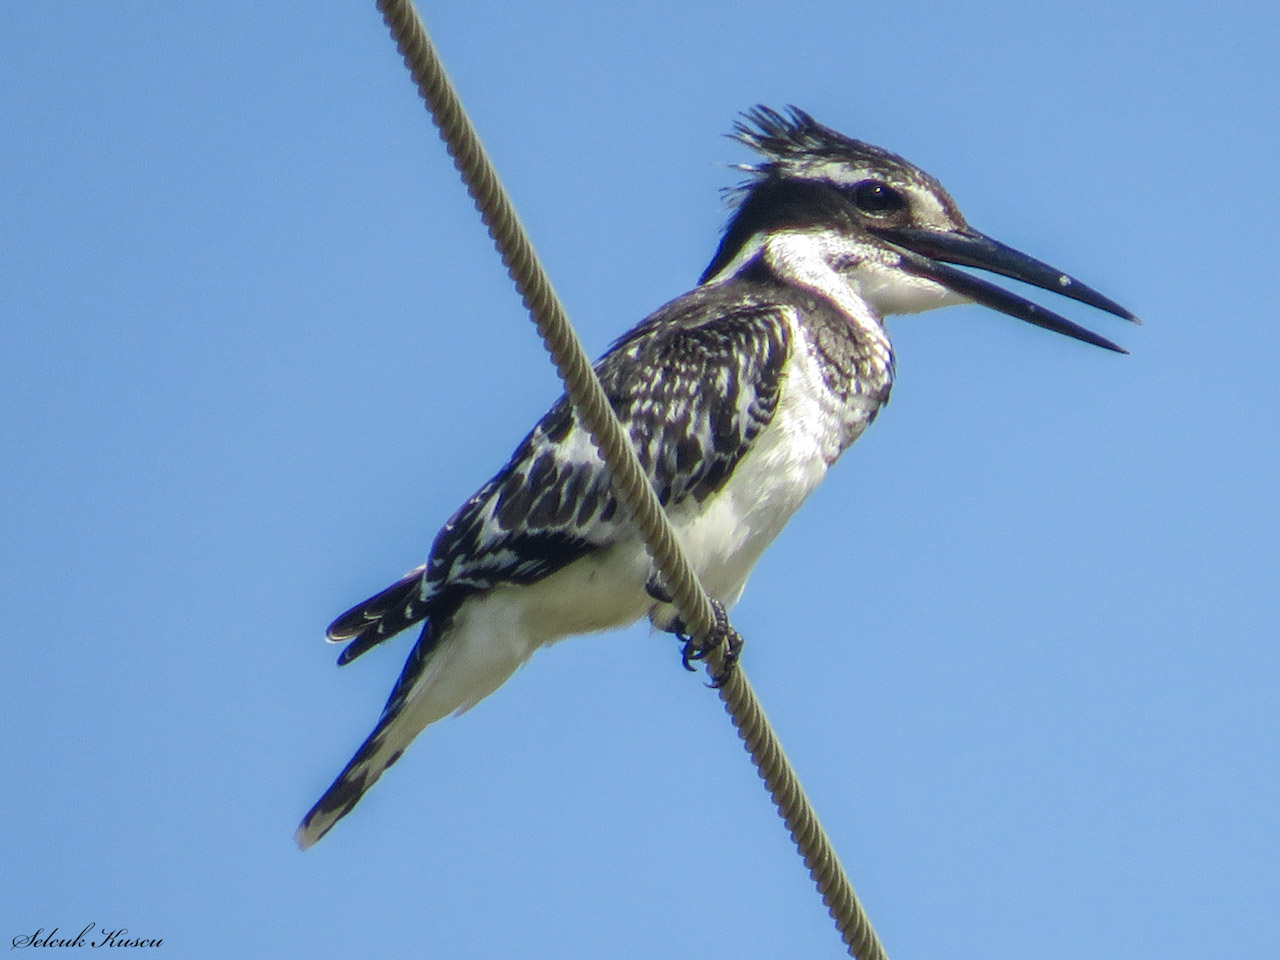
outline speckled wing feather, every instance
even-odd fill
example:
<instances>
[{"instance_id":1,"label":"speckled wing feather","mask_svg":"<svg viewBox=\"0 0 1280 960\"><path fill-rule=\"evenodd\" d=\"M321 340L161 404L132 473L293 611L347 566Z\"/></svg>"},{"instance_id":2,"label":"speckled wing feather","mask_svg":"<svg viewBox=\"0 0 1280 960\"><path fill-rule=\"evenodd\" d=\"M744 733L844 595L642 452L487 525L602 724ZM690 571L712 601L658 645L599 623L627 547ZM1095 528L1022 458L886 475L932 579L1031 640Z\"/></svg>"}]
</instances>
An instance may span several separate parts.
<instances>
[{"instance_id":1,"label":"speckled wing feather","mask_svg":"<svg viewBox=\"0 0 1280 960\"><path fill-rule=\"evenodd\" d=\"M601 382L664 506L672 510L703 501L719 489L775 410L787 349L788 310L794 309L763 296L743 298L727 313L722 300L702 287L659 310L618 341L596 366ZM562 397L523 441L506 466L462 506L439 532L426 565L337 619L328 631L330 640L350 642L340 658L342 664L422 618L447 619L469 595L501 583L530 584L625 536L626 523L610 490L609 476L586 431Z\"/></svg>"}]
</instances>

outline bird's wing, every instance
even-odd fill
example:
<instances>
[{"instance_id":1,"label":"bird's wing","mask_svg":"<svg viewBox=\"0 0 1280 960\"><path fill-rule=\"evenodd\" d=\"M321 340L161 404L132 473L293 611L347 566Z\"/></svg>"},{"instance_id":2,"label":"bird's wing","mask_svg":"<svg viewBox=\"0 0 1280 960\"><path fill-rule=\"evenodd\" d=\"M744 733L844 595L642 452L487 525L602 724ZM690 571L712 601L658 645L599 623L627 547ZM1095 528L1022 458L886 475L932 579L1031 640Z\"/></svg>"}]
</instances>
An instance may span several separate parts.
<instances>
[{"instance_id":1,"label":"bird's wing","mask_svg":"<svg viewBox=\"0 0 1280 960\"><path fill-rule=\"evenodd\" d=\"M703 500L721 487L776 408L788 346L789 306L766 303L740 305L731 311L717 310L695 291L664 307L619 340L595 366L605 390L662 502L668 509ZM521 443L506 466L462 506L439 532L426 566L337 619L328 632L334 641L351 641L339 661L346 662L392 634L427 616L449 617L467 596L501 583L528 584L544 578L577 559L625 537L628 521L620 514L607 469L566 398L561 398Z\"/></svg>"}]
</instances>

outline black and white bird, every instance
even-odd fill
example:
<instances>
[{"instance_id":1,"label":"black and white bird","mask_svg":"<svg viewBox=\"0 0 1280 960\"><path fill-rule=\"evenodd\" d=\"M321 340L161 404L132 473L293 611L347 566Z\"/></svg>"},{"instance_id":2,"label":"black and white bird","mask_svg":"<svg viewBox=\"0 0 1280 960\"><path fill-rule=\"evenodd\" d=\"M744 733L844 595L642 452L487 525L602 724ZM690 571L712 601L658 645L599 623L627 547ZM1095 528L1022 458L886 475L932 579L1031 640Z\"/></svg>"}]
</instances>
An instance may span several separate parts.
<instances>
[{"instance_id":1,"label":"black and white bird","mask_svg":"<svg viewBox=\"0 0 1280 960\"><path fill-rule=\"evenodd\" d=\"M824 127L798 108L782 113L758 106L738 123L732 137L762 157L733 195L736 207L717 251L695 288L656 311L616 342L595 368L706 590L726 608L735 602L760 555L847 447L865 430L889 398L895 358L883 317L975 301L1039 326L1121 353L1120 346L953 265L976 267L1036 285L1133 321L1130 312L1067 275L972 230L940 183L902 158ZM294 839L306 849L343 817L428 724L469 708L494 691L540 647L572 635L624 626L647 616L658 628L673 629L674 611L653 579L650 560L611 492L609 477L583 426L562 397L523 440L508 463L451 517L436 537L426 564L341 616L328 629L328 640L347 644L337 662L344 664L416 623L422 631L373 731L299 827Z\"/></svg>"}]
</instances>

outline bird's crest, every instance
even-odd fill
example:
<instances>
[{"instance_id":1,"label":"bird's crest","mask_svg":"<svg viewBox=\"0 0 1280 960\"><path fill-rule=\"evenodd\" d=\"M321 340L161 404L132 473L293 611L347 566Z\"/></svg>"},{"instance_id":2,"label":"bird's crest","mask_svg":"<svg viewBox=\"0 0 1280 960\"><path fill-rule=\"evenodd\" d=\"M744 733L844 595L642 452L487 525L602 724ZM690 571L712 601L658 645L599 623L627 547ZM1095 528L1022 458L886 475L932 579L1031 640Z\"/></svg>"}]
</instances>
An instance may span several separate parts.
<instances>
[{"instance_id":1,"label":"bird's crest","mask_svg":"<svg viewBox=\"0 0 1280 960\"><path fill-rule=\"evenodd\" d=\"M790 105L784 114L767 106L759 105L742 113L728 137L762 155L765 160L756 164L740 164L735 167L754 176L741 187L749 187L763 177L801 174L817 166L834 162L855 164L884 163L912 166L902 158L881 148L849 137L820 123L804 110Z\"/></svg>"},{"instance_id":2,"label":"bird's crest","mask_svg":"<svg viewBox=\"0 0 1280 960\"><path fill-rule=\"evenodd\" d=\"M734 168L751 175L748 179L723 191L727 201L735 205L761 183L785 178L843 181L854 171L878 171L917 183L949 201L949 195L934 178L902 157L885 149L847 136L818 122L804 110L792 105L782 112L760 104L742 113L728 137L763 156L762 161L752 164L735 164Z\"/></svg>"}]
</instances>

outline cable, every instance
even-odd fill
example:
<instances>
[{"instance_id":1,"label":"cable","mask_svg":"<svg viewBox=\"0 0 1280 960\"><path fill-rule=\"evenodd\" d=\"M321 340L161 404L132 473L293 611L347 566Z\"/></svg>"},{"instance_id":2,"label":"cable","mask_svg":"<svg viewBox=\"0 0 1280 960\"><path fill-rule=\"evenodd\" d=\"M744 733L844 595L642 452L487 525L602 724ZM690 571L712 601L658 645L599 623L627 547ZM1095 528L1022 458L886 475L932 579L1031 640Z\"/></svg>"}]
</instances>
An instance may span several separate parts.
<instances>
[{"instance_id":1,"label":"cable","mask_svg":"<svg viewBox=\"0 0 1280 960\"><path fill-rule=\"evenodd\" d=\"M706 643L717 628L714 608L677 541L665 513L603 391L588 358L557 297L410 0L377 0L377 4L489 233L564 382L566 392L611 473L615 492L635 523L684 624L695 641ZM740 666L730 670L717 690L850 952L860 960L887 960L885 952ZM709 674L720 678L724 670L723 652L717 647L707 656Z\"/></svg>"}]
</instances>

